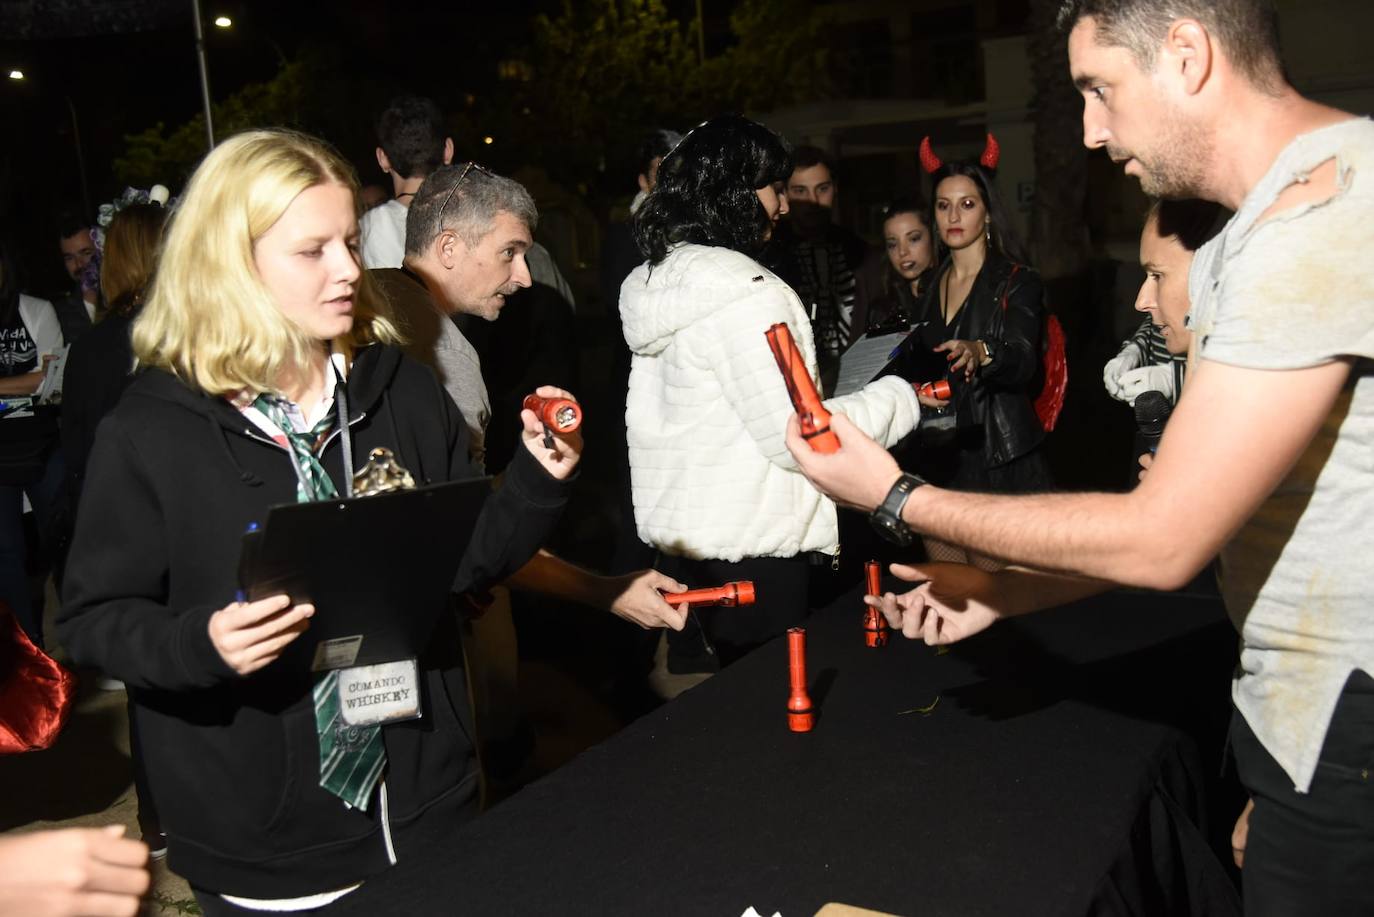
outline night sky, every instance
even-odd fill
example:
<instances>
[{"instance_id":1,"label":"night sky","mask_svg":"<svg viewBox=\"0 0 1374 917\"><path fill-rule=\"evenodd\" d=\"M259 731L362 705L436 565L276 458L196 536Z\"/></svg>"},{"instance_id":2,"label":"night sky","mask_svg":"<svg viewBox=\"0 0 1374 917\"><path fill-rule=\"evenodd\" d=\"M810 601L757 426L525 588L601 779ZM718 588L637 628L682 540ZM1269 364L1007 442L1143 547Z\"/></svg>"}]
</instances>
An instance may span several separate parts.
<instances>
[{"instance_id":1,"label":"night sky","mask_svg":"<svg viewBox=\"0 0 1374 917\"><path fill-rule=\"evenodd\" d=\"M109 165L125 149L124 137L157 124L180 125L201 111L190 0L2 0L0 12L0 77L19 67L27 77L22 83L0 78L0 115L7 140L0 155L0 227L22 253L51 248L46 238L36 247L30 238L49 235L52 210L81 204L82 192L73 133L73 108L86 167L92 209L122 190ZM371 173L371 122L382 102L397 91L418 91L449 103L467 96L482 97L495 82L497 61L519 50L532 14L558 11L557 1L503 0L499 3L382 3L358 0L325 2L286 0L203 0L211 95L218 103L246 84L272 79L282 59L294 60L303 53L321 55L355 81L340 88L339 105L357 113L353 135L330 137L360 169L366 182L382 177ZM64 281L57 261L33 260L29 286L46 290ZM235 22L230 30L215 29L211 20L224 13ZM179 185L179 176L169 176L165 183Z\"/></svg>"}]
</instances>

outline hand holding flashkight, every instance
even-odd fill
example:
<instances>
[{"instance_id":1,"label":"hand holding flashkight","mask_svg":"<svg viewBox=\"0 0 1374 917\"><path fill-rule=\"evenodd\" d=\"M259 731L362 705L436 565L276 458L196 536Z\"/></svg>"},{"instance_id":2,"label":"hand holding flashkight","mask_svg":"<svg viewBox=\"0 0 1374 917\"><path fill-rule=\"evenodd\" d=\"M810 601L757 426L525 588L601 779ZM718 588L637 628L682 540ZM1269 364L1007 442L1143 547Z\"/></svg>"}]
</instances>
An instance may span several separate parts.
<instances>
[{"instance_id":1,"label":"hand holding flashkight","mask_svg":"<svg viewBox=\"0 0 1374 917\"><path fill-rule=\"evenodd\" d=\"M715 605L730 607L755 604L754 585L752 581L740 581L727 583L719 587L697 589L679 593L664 593L664 600L672 605L687 603L697 607Z\"/></svg>"},{"instance_id":2,"label":"hand holding flashkight","mask_svg":"<svg viewBox=\"0 0 1374 917\"><path fill-rule=\"evenodd\" d=\"M949 381L945 379L941 379L933 382L928 382L917 386L917 394L926 397L939 400L949 400L952 393L951 387Z\"/></svg>"},{"instance_id":3,"label":"hand holding flashkight","mask_svg":"<svg viewBox=\"0 0 1374 917\"><path fill-rule=\"evenodd\" d=\"M878 608L866 604L863 619L865 645L871 648L886 646L889 634L889 626ZM865 564L867 595L882 598L881 582L881 566L878 561L870 560Z\"/></svg>"},{"instance_id":4,"label":"hand holding flashkight","mask_svg":"<svg viewBox=\"0 0 1374 917\"><path fill-rule=\"evenodd\" d=\"M523 408L533 411L543 424L551 430L560 433L569 433L578 429L582 421L582 412L579 404L570 398L546 398L533 393L524 397Z\"/></svg>"},{"instance_id":5,"label":"hand holding flashkight","mask_svg":"<svg viewBox=\"0 0 1374 917\"><path fill-rule=\"evenodd\" d=\"M798 416L801 434L815 452L834 453L840 449L839 440L830 429L830 414L825 408L805 363L797 349L787 323L775 323L764 333L786 384L788 392Z\"/></svg>"}]
</instances>

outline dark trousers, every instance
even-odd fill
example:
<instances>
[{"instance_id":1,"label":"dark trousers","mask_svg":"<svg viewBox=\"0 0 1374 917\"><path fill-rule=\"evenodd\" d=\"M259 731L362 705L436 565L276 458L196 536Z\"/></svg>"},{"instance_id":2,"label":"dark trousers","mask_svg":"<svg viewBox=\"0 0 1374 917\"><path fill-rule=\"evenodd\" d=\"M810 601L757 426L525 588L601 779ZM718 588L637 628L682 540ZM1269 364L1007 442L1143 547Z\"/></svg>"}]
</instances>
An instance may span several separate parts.
<instances>
[{"instance_id":1,"label":"dark trousers","mask_svg":"<svg viewBox=\"0 0 1374 917\"><path fill-rule=\"evenodd\" d=\"M41 648L44 644L43 623L43 604L31 595L28 572L29 550L22 509L22 497L27 495L31 504L39 538L40 549L46 551L50 546L52 513L65 473L65 466L60 450L54 450L46 461L43 473L38 480L22 485L0 485L0 600L7 602L31 640Z\"/></svg>"},{"instance_id":2,"label":"dark trousers","mask_svg":"<svg viewBox=\"0 0 1374 917\"><path fill-rule=\"evenodd\" d=\"M1374 677L1357 670L1346 683L1328 730L1309 793L1296 793L1291 780L1267 752L1238 713L1232 720L1232 744L1241 781L1254 800L1242 873L1245 913L1250 917L1350 917L1374 915Z\"/></svg>"},{"instance_id":3,"label":"dark trousers","mask_svg":"<svg viewBox=\"0 0 1374 917\"><path fill-rule=\"evenodd\" d=\"M803 622L809 614L808 561L804 555L787 558L745 558L736 562L717 560L692 560L679 557L661 556L657 568L693 589L717 586L734 581L751 581L755 584L756 602L749 606L727 607L704 607L693 610L682 632L667 630L669 671L676 673L713 671L736 660L751 650Z\"/></svg>"}]
</instances>

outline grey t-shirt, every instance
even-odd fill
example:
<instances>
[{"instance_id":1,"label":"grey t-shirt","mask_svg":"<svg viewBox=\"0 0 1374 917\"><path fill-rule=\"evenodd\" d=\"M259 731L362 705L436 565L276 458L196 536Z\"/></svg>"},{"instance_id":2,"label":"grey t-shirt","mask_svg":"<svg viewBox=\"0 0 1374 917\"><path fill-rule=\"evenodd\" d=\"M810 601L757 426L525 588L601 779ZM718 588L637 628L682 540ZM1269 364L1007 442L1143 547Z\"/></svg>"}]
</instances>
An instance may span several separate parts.
<instances>
[{"instance_id":1,"label":"grey t-shirt","mask_svg":"<svg viewBox=\"0 0 1374 917\"><path fill-rule=\"evenodd\" d=\"M1189 280L1193 301L1191 321L1201 359L1254 369L1295 370L1351 358L1354 368L1338 400L1290 473L1221 552L1221 588L1228 612L1242 634L1241 672L1232 686L1235 704L1254 732L1301 792L1308 790L1339 694L1352 669L1374 672L1374 611L1370 572L1374 549L1374 278L1367 261L1374 249L1374 121L1353 118L1296 138L1285 148L1218 237L1198 252ZM1289 209L1256 223L1284 189L1334 158L1338 169L1337 190L1328 200ZM1283 424L1283 417L1270 417L1264 423Z\"/></svg>"},{"instance_id":2,"label":"grey t-shirt","mask_svg":"<svg viewBox=\"0 0 1374 917\"><path fill-rule=\"evenodd\" d=\"M485 432L491 416L490 400L481 372L479 355L450 318L440 313L425 287L412 276L395 269L377 269L369 272L379 289L387 297L406 335L405 350L410 356L433 369L443 386L460 410L469 431L469 455L479 469L484 467L485 447Z\"/></svg>"}]
</instances>

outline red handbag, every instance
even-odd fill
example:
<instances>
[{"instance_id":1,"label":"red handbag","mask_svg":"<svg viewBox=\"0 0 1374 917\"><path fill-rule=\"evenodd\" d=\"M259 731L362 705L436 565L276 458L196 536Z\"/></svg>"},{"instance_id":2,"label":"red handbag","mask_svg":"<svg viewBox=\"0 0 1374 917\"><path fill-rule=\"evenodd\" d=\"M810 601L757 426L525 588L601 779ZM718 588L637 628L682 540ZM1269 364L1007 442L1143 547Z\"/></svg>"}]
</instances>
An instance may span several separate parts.
<instances>
[{"instance_id":1,"label":"red handbag","mask_svg":"<svg viewBox=\"0 0 1374 917\"><path fill-rule=\"evenodd\" d=\"M1068 374L1066 338L1062 325L1054 314L1046 311L1042 328L1041 367L1042 384L1032 399L1034 409L1043 429L1048 433L1053 430L1062 411L1067 390ZM1007 309L1011 282L1021 266L1014 264L1002 290L1001 306L1004 313Z\"/></svg>"},{"instance_id":2,"label":"red handbag","mask_svg":"<svg viewBox=\"0 0 1374 917\"><path fill-rule=\"evenodd\" d=\"M74 675L33 644L7 605L0 601L0 754L13 754L49 748L56 740L69 717L75 697L76 679Z\"/></svg>"}]
</instances>

